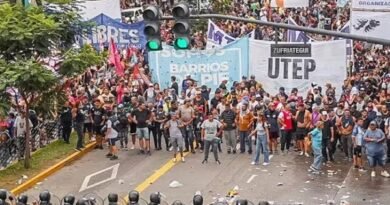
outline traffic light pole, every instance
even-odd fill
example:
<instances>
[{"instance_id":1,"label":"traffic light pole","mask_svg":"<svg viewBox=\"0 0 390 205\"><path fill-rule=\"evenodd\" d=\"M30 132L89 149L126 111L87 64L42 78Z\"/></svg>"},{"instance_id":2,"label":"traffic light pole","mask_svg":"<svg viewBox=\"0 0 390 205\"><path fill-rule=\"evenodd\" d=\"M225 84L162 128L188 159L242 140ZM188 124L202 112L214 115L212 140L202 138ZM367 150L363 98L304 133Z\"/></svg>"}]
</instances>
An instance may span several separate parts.
<instances>
[{"instance_id":1,"label":"traffic light pole","mask_svg":"<svg viewBox=\"0 0 390 205\"><path fill-rule=\"evenodd\" d=\"M189 19L212 19L210 18L229 20L244 22L249 23L266 26L281 28L306 32L332 36L355 40L359 41L363 41L376 44L386 45L390 46L390 40L365 36L358 35L338 32L321 29L318 29L307 27L292 25L279 23L269 22L238 17L226 15L216 14L200 14L198 15L190 15ZM174 20L173 16L163 16L159 19L164 20Z\"/></svg>"}]
</instances>

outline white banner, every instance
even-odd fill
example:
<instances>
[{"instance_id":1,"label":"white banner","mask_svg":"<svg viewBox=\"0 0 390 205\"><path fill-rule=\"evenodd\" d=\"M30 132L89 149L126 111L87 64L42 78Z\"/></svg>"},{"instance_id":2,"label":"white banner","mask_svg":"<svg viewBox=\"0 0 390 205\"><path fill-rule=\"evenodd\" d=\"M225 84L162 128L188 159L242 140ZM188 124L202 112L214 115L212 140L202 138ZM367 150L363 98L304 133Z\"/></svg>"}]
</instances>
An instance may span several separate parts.
<instances>
[{"instance_id":1,"label":"white banner","mask_svg":"<svg viewBox=\"0 0 390 205\"><path fill-rule=\"evenodd\" d=\"M88 0L86 1L81 1L79 4L80 13L84 21L85 20L89 20L101 14L103 14L113 19L117 20L121 20L120 0Z\"/></svg>"},{"instance_id":2,"label":"white banner","mask_svg":"<svg viewBox=\"0 0 390 205\"><path fill-rule=\"evenodd\" d=\"M346 44L345 40L341 40L321 42L314 42L310 44L298 43L280 43L276 44L272 42L267 41L249 40L249 75L255 74L256 79L263 84L264 89L272 95L277 94L280 87L284 87L288 93L294 88L298 89L301 95L305 96L310 88L312 82L316 82L320 86L324 88L326 83L331 83L336 89L336 95L341 95L341 88L346 77L346 54L345 50Z\"/></svg>"},{"instance_id":3,"label":"white banner","mask_svg":"<svg viewBox=\"0 0 390 205\"><path fill-rule=\"evenodd\" d=\"M220 28L213 22L210 20L209 19L208 24L207 38L206 49L208 49L219 48L225 46L230 43L233 42L238 39L231 36L224 31ZM254 39L255 34L253 29L253 31L249 34L248 33L248 37Z\"/></svg>"},{"instance_id":4,"label":"white banner","mask_svg":"<svg viewBox=\"0 0 390 205\"><path fill-rule=\"evenodd\" d=\"M381 12L375 11L377 12L365 11L352 11L351 20L351 33L353 34L373 37L386 39L390 39L390 11L388 12Z\"/></svg>"},{"instance_id":5,"label":"white banner","mask_svg":"<svg viewBox=\"0 0 390 205\"><path fill-rule=\"evenodd\" d=\"M352 9L390 9L390 0L352 0Z\"/></svg>"},{"instance_id":6,"label":"white banner","mask_svg":"<svg viewBox=\"0 0 390 205\"><path fill-rule=\"evenodd\" d=\"M309 7L309 0L272 0L271 3L271 7L288 8Z\"/></svg>"}]
</instances>

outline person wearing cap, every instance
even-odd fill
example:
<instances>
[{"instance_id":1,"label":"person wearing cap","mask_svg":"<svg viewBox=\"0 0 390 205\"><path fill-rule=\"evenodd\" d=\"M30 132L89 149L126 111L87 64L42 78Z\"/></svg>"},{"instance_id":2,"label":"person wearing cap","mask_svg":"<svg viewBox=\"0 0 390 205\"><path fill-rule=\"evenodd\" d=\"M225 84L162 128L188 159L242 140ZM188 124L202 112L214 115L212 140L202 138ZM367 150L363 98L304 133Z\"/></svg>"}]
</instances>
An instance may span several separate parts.
<instances>
[{"instance_id":1,"label":"person wearing cap","mask_svg":"<svg viewBox=\"0 0 390 205\"><path fill-rule=\"evenodd\" d=\"M203 142L204 142L204 159L201 164L207 163L210 150L211 147L212 149L214 154L214 158L217 164L221 164L218 157L218 144L220 140L218 137L221 133L223 129L220 129L218 132L218 128L223 128L222 127L223 125L217 120L215 120L212 112L209 112L207 116L208 116L208 119L203 122L201 126L202 130L201 134Z\"/></svg>"},{"instance_id":2,"label":"person wearing cap","mask_svg":"<svg viewBox=\"0 0 390 205\"><path fill-rule=\"evenodd\" d=\"M176 157L178 149L179 149L180 154L182 163L186 161L185 160L183 153L184 141L181 129L183 129L185 125L184 124L179 118L178 120L178 113L172 111L170 115L171 119L165 123L164 128L169 130L171 144L172 144L174 154L173 155L173 162L174 162L178 161Z\"/></svg>"},{"instance_id":3,"label":"person wearing cap","mask_svg":"<svg viewBox=\"0 0 390 205\"><path fill-rule=\"evenodd\" d=\"M361 118L359 118L353 130L352 137L354 149L353 151L354 153L353 160L354 168L359 169L359 171L365 171L363 167L362 152L363 141L364 135L366 130L363 127L363 119Z\"/></svg>"},{"instance_id":4,"label":"person wearing cap","mask_svg":"<svg viewBox=\"0 0 390 205\"><path fill-rule=\"evenodd\" d=\"M220 121L223 125L223 135L225 139L227 148L227 152L229 155L232 151L234 155L235 153L236 155L237 133L236 127L237 123L237 114L231 109L231 105L230 102L226 101L224 111L221 113L220 117Z\"/></svg>"},{"instance_id":5,"label":"person wearing cap","mask_svg":"<svg viewBox=\"0 0 390 205\"><path fill-rule=\"evenodd\" d=\"M377 122L375 121L371 121L369 125L370 125L363 137L365 143L366 153L369 165L371 169L371 177L375 177L376 175L376 168L378 165L382 168L381 175L384 177L390 177L390 175L385 169L386 156L384 143L386 139L385 135L382 130L378 129L377 126Z\"/></svg>"},{"instance_id":6,"label":"person wearing cap","mask_svg":"<svg viewBox=\"0 0 390 205\"><path fill-rule=\"evenodd\" d=\"M322 163L323 156L322 155L322 135L323 123L322 121L318 121L316 124L314 129L308 133L312 140L312 148L314 156L314 158L313 162L308 171L314 174L319 174L319 173Z\"/></svg>"},{"instance_id":7,"label":"person wearing cap","mask_svg":"<svg viewBox=\"0 0 390 205\"><path fill-rule=\"evenodd\" d=\"M334 129L334 124L331 120L329 116L327 111L322 111L320 121L324 122L323 123L322 136L322 155L325 163L332 162L334 162L334 158L333 156L334 150L333 152L332 141L333 143L335 139L334 134L335 134Z\"/></svg>"}]
</instances>

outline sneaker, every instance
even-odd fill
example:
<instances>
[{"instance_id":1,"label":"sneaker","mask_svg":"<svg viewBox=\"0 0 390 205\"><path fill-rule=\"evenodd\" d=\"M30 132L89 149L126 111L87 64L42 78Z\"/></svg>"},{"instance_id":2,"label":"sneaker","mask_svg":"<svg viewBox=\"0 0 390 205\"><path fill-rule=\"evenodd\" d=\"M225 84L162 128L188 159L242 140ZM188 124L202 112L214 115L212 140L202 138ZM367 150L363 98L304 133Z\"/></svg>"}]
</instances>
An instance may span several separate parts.
<instances>
[{"instance_id":1,"label":"sneaker","mask_svg":"<svg viewBox=\"0 0 390 205\"><path fill-rule=\"evenodd\" d=\"M304 152L302 150L300 153L299 151L299 156L303 156L304 154Z\"/></svg>"},{"instance_id":2,"label":"sneaker","mask_svg":"<svg viewBox=\"0 0 390 205\"><path fill-rule=\"evenodd\" d=\"M202 164L207 163L208 162L205 158L202 162Z\"/></svg>"},{"instance_id":3,"label":"sneaker","mask_svg":"<svg viewBox=\"0 0 390 205\"><path fill-rule=\"evenodd\" d=\"M119 158L115 155L114 155L109 159L112 160L117 160Z\"/></svg>"},{"instance_id":4,"label":"sneaker","mask_svg":"<svg viewBox=\"0 0 390 205\"><path fill-rule=\"evenodd\" d=\"M386 171L381 171L381 176L388 178L390 177L390 174L385 170Z\"/></svg>"},{"instance_id":5,"label":"sneaker","mask_svg":"<svg viewBox=\"0 0 390 205\"><path fill-rule=\"evenodd\" d=\"M251 164L252 165L256 165L256 162L252 161Z\"/></svg>"},{"instance_id":6,"label":"sneaker","mask_svg":"<svg viewBox=\"0 0 390 205\"><path fill-rule=\"evenodd\" d=\"M233 154L236 154L236 150L233 150Z\"/></svg>"},{"instance_id":7,"label":"sneaker","mask_svg":"<svg viewBox=\"0 0 390 205\"><path fill-rule=\"evenodd\" d=\"M130 149L133 150L135 149L135 146L133 144Z\"/></svg>"},{"instance_id":8,"label":"sneaker","mask_svg":"<svg viewBox=\"0 0 390 205\"><path fill-rule=\"evenodd\" d=\"M169 150L170 152L173 151L173 147L170 147Z\"/></svg>"},{"instance_id":9,"label":"sneaker","mask_svg":"<svg viewBox=\"0 0 390 205\"><path fill-rule=\"evenodd\" d=\"M267 166L271 163L268 162L265 162L264 161L263 166Z\"/></svg>"},{"instance_id":10,"label":"sneaker","mask_svg":"<svg viewBox=\"0 0 390 205\"><path fill-rule=\"evenodd\" d=\"M309 157L311 156L307 153L305 153L306 158L307 157Z\"/></svg>"},{"instance_id":11,"label":"sneaker","mask_svg":"<svg viewBox=\"0 0 390 205\"><path fill-rule=\"evenodd\" d=\"M227 154L231 154L231 151L229 150L228 149Z\"/></svg>"},{"instance_id":12,"label":"sneaker","mask_svg":"<svg viewBox=\"0 0 390 205\"><path fill-rule=\"evenodd\" d=\"M177 159L175 158L173 158L173 162L176 163L177 161Z\"/></svg>"},{"instance_id":13,"label":"sneaker","mask_svg":"<svg viewBox=\"0 0 390 205\"><path fill-rule=\"evenodd\" d=\"M183 162L185 162L185 158L183 156L181 159L181 162L185 163Z\"/></svg>"},{"instance_id":14,"label":"sneaker","mask_svg":"<svg viewBox=\"0 0 390 205\"><path fill-rule=\"evenodd\" d=\"M216 160L216 163L219 165L222 163L218 160Z\"/></svg>"},{"instance_id":15,"label":"sneaker","mask_svg":"<svg viewBox=\"0 0 390 205\"><path fill-rule=\"evenodd\" d=\"M367 170L363 168L361 168L360 167L359 172L367 172Z\"/></svg>"},{"instance_id":16,"label":"sneaker","mask_svg":"<svg viewBox=\"0 0 390 205\"><path fill-rule=\"evenodd\" d=\"M109 153L105 155L107 156L105 157L109 158L113 156L111 153Z\"/></svg>"},{"instance_id":17,"label":"sneaker","mask_svg":"<svg viewBox=\"0 0 390 205\"><path fill-rule=\"evenodd\" d=\"M375 177L376 176L376 172L375 171L371 171L371 177Z\"/></svg>"}]
</instances>

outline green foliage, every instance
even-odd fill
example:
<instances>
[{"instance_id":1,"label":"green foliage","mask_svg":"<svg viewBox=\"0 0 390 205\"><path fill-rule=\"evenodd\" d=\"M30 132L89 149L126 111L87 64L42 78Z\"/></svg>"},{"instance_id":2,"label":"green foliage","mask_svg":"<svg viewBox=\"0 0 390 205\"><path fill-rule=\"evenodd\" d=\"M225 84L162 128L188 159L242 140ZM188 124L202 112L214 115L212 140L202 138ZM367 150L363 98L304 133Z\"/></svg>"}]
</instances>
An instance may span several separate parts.
<instances>
[{"instance_id":1,"label":"green foliage","mask_svg":"<svg viewBox=\"0 0 390 205\"><path fill-rule=\"evenodd\" d=\"M212 4L213 12L221 14L225 14L229 12L233 9L232 4L233 1L231 0L215 0L211 2L213 3Z\"/></svg>"},{"instance_id":2,"label":"green foliage","mask_svg":"<svg viewBox=\"0 0 390 205\"><path fill-rule=\"evenodd\" d=\"M64 56L64 60L61 65L59 70L60 74L68 77L72 77L80 74L84 72L86 68L102 63L104 61L104 57L95 52L95 51L91 46L87 45L86 45L79 49L72 49L67 52Z\"/></svg>"},{"instance_id":3,"label":"green foliage","mask_svg":"<svg viewBox=\"0 0 390 205\"><path fill-rule=\"evenodd\" d=\"M59 23L55 22L54 19L44 14L42 9L37 7L31 7L26 9L20 5L1 4L0 7L0 55L7 61L23 59L30 59L36 56L45 57L51 54L51 48L55 46L53 43L59 40L61 36Z\"/></svg>"}]
</instances>

